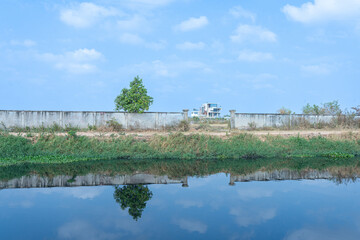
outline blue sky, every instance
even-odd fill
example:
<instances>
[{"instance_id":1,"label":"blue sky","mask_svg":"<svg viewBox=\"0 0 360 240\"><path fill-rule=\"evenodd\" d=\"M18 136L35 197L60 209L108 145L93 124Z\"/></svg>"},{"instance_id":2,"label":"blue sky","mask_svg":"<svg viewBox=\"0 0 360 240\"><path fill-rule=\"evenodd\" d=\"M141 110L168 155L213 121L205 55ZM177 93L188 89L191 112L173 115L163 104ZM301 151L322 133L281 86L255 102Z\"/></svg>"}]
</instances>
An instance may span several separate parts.
<instances>
[{"instance_id":1,"label":"blue sky","mask_svg":"<svg viewBox=\"0 0 360 240\"><path fill-rule=\"evenodd\" d=\"M359 89L360 63L360 0L282 0L272 1L250 0L226 1L204 0L142 0L54 1L2 0L0 4L0 109L33 110L114 110L114 98L138 74L155 100L149 111L180 111L185 108L193 109L205 102L215 102L221 104L225 115L229 109L235 109L239 112L274 112L284 105L299 114L306 103L321 103L337 100L344 109L360 105Z\"/></svg>"}]
</instances>

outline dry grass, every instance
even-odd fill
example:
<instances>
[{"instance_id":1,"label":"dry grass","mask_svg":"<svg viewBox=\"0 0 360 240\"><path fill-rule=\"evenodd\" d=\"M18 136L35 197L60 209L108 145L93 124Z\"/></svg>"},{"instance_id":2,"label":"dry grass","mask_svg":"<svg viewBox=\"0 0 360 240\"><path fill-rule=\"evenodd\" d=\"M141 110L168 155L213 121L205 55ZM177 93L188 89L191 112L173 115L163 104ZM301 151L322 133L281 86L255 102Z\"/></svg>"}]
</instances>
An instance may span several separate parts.
<instances>
[{"instance_id":1,"label":"dry grass","mask_svg":"<svg viewBox=\"0 0 360 240\"><path fill-rule=\"evenodd\" d=\"M268 136L278 136L286 138L299 136L303 138L309 139L315 137L322 137L334 140L360 140L360 130L278 130L264 131L266 130L258 131L239 130L223 131L215 131L197 130L191 129L187 132L183 132L184 135L191 135L200 134L202 135L218 137L222 139L227 139L231 137L246 133L259 137L264 142ZM119 132L104 128L93 131L76 132L76 135L102 139L120 138L126 136L131 136L136 139L140 139L149 140L156 136L168 136L171 134L177 133L177 131L125 131ZM33 133L30 135L27 133L15 133L13 132L9 134L16 136L21 136L30 139L35 139L44 133ZM59 136L65 136L68 134L61 132L59 133L50 133Z\"/></svg>"}]
</instances>

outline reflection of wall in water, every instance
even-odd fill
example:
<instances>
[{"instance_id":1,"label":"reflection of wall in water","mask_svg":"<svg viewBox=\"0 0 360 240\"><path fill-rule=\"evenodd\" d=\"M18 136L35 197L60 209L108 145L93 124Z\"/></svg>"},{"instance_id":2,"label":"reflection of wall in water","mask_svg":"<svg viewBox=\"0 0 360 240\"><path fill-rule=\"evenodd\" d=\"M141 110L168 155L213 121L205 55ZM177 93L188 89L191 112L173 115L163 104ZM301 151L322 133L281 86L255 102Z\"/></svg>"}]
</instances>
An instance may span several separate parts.
<instances>
[{"instance_id":1,"label":"reflection of wall in water","mask_svg":"<svg viewBox=\"0 0 360 240\"><path fill-rule=\"evenodd\" d=\"M65 175L61 175L53 177L43 177L36 175L25 176L7 181L0 181L0 189L13 188L29 188L52 187L65 187L88 186L111 185L160 184L182 184L182 187L188 187L188 177L174 178L169 178L167 175L161 176L139 173L140 174L128 175L117 175L111 176L104 174L88 174L84 176L78 176L74 177ZM333 174L327 171L311 170L304 170L300 171L294 170L275 170L271 172L259 171L250 174L238 175L230 174L230 180L229 185L235 185L235 182L260 181L293 180L310 179L308 180L325 179L334 180L339 183L347 179L352 179L353 181L359 176L356 174Z\"/></svg>"},{"instance_id":2,"label":"reflection of wall in water","mask_svg":"<svg viewBox=\"0 0 360 240\"><path fill-rule=\"evenodd\" d=\"M230 180L229 185L235 185L235 182L259 181L264 181L285 180L299 180L306 179L310 180L321 179L335 179L339 176L335 176L328 171L310 170L304 170L300 171L294 170L285 170L277 170L270 172L260 171L250 174L242 175L238 175L230 174ZM351 175L347 178L353 178L359 177L356 175ZM345 177L347 176L342 176Z\"/></svg>"},{"instance_id":3,"label":"reflection of wall in water","mask_svg":"<svg viewBox=\"0 0 360 240\"><path fill-rule=\"evenodd\" d=\"M103 174L88 174L84 176L77 176L75 177L63 175L51 177L42 177L37 175L25 176L7 181L0 181L0 188L26 188L49 187L66 187L87 186L110 185L119 185L142 184L182 184L183 186L187 186L187 177L179 178L170 178L167 176L159 176L148 174L122 175L117 175L111 176Z\"/></svg>"}]
</instances>

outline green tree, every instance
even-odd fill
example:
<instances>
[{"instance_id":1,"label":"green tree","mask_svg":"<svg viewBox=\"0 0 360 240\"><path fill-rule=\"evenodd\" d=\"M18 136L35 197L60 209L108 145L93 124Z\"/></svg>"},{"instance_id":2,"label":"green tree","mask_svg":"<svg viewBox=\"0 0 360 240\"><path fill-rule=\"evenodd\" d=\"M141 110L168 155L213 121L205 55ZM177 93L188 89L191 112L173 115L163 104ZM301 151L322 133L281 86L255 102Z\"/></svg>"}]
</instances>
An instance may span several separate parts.
<instances>
[{"instance_id":1,"label":"green tree","mask_svg":"<svg viewBox=\"0 0 360 240\"><path fill-rule=\"evenodd\" d=\"M122 187L118 186L115 186L114 198L116 202L120 204L122 210L124 210L129 207L128 213L133 217L133 219L137 221L142 215L143 210L146 208L146 202L151 199L153 194L152 193L148 188L147 186L141 185L127 185Z\"/></svg>"},{"instance_id":2,"label":"green tree","mask_svg":"<svg viewBox=\"0 0 360 240\"><path fill-rule=\"evenodd\" d=\"M142 79L138 77L137 75L131 83L130 81L130 89L124 88L122 89L121 94L116 97L115 102L115 110L118 111L123 110L127 112L136 113L142 113L146 110L148 110L150 106L153 102L153 98L147 95L147 90L144 86L142 82Z\"/></svg>"},{"instance_id":3,"label":"green tree","mask_svg":"<svg viewBox=\"0 0 360 240\"><path fill-rule=\"evenodd\" d=\"M302 110L303 112L303 114L310 114L319 115L324 114L320 106L316 105L317 104L311 105L308 103L308 104L304 106Z\"/></svg>"},{"instance_id":4,"label":"green tree","mask_svg":"<svg viewBox=\"0 0 360 240\"><path fill-rule=\"evenodd\" d=\"M330 102L321 104L321 106L315 104L313 105L308 104L303 107L303 114L307 114L322 115L326 114L333 115L338 115L342 113L342 111L339 104L337 100Z\"/></svg>"}]
</instances>

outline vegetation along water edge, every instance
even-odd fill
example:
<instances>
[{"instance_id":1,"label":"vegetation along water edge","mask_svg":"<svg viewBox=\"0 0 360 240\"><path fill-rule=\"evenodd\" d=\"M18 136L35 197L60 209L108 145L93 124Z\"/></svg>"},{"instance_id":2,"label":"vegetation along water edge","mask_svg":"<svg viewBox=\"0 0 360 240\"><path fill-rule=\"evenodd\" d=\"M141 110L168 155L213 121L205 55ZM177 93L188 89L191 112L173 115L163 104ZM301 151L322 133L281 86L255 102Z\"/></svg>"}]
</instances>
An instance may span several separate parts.
<instances>
[{"instance_id":1,"label":"vegetation along water edge","mask_svg":"<svg viewBox=\"0 0 360 240\"><path fill-rule=\"evenodd\" d=\"M301 158L309 158L348 159L360 156L360 139L343 139L337 140L320 137L309 138L295 137L286 138L278 136L268 136L260 138L250 134L240 134L224 139L217 137L197 134L193 135L184 135L180 133L176 133L165 136L159 136L155 135L148 139L138 139L133 136L123 136L104 138L92 138L84 136L77 136L75 132L63 136L57 136L53 134L42 134L36 137L28 138L2 133L0 137L0 166L28 163L61 163L81 161L112 159L168 159L191 160L208 160L215 159L219 160L264 159L282 158L286 159Z\"/></svg>"}]
</instances>

